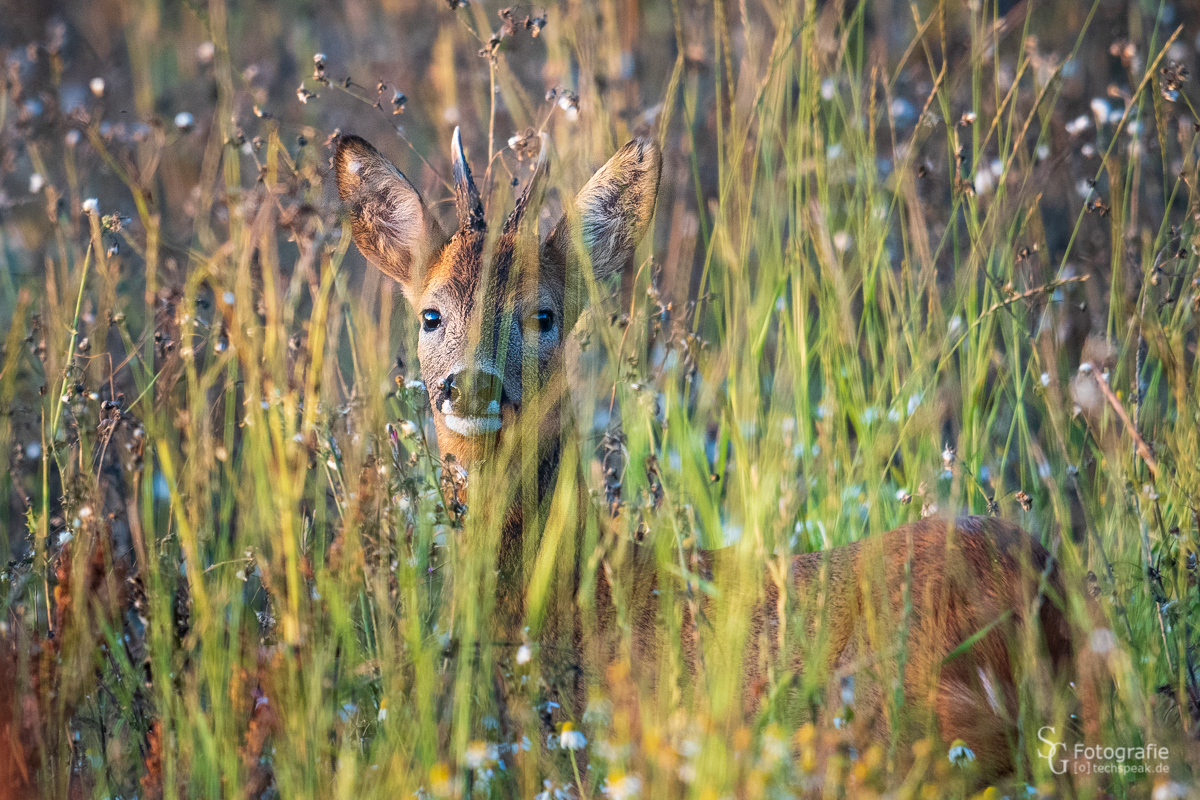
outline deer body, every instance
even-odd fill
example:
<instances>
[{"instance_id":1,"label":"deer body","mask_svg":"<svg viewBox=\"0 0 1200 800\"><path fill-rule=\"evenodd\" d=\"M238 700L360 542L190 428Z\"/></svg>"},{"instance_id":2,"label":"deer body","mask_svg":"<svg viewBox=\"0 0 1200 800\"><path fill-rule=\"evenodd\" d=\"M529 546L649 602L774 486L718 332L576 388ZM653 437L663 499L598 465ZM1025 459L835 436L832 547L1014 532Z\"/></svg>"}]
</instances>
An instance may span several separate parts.
<instances>
[{"instance_id":1,"label":"deer body","mask_svg":"<svg viewBox=\"0 0 1200 800\"><path fill-rule=\"evenodd\" d=\"M659 181L662 155L654 142L638 138L625 145L591 178L545 242L535 234L545 175L545 140L535 173L489 251L483 207L456 129L453 150L458 230L448 237L409 181L362 138L342 136L334 160L339 194L350 210L355 242L369 261L397 281L422 322L418 354L441 450L472 470L522 424L537 431L537 486L518 489L507 513L498 559L500 607L520 615L527 497L541 505L552 494L559 467L565 410L563 343L582 313L585 268L601 280L625 267L650 224ZM1069 632L1062 614L1042 597L1060 589L1044 548L1017 527L994 519L966 518L955 523L931 518L843 548L794 557L789 604L779 604L777 590L768 582L765 599L754 616L746 655L748 699L752 706L765 650L771 650L799 612L799 628L827 645L786 654L797 672L828 670L832 678L897 660L896 631L908 631L902 686L906 700L919 703L944 741L965 740L988 774L1010 770L1010 739L1016 740L1016 672L1009 646L1035 612L1045 632L1045 645L1056 668L1070 656ZM633 625L635 642L655 647L654 578L633 580L648 597ZM877 731L896 724L879 683L855 688ZM601 581L597 606L601 627L613 625L608 585ZM577 629L571 640L579 651L582 640ZM573 588L578 589L579 542Z\"/></svg>"},{"instance_id":2,"label":"deer body","mask_svg":"<svg viewBox=\"0 0 1200 800\"><path fill-rule=\"evenodd\" d=\"M907 740L937 731L946 744L961 738L977 757L983 776L1007 774L1013 766L1011 753L1017 736L1019 669L1036 669L1032 659L1018 666L1021 651L1010 651L1010 644L1020 643L1023 626L1036 614L1054 676L1066 675L1071 649L1070 631L1063 615L1046 597L1062 597L1062 589L1045 548L1013 524L989 517L966 517L953 521L932 517L829 551L794 556L792 574L799 606L828 644L819 667L829 671L827 698L837 698L846 678L859 677L853 688L856 716L879 738L896 725L907 731ZM892 679L901 679L904 701L895 720L884 695ZM822 614L811 601L820 592L830 607ZM792 656L793 667L802 673L804 655ZM902 648L905 662L902 674L896 664Z\"/></svg>"}]
</instances>

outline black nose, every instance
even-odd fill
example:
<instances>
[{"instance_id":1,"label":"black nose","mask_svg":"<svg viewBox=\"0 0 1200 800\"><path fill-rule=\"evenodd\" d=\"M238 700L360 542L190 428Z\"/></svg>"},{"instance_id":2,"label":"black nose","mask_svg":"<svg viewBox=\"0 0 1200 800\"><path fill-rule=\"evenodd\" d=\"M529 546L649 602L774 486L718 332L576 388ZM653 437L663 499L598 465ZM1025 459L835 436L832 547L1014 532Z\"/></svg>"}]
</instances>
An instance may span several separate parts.
<instances>
[{"instance_id":1,"label":"black nose","mask_svg":"<svg viewBox=\"0 0 1200 800\"><path fill-rule=\"evenodd\" d=\"M494 414L495 410L488 407L494 402L501 403L504 399L503 383L500 377L490 372L473 370L449 374L443 381L441 387L444 400L448 400L456 413L475 416Z\"/></svg>"}]
</instances>

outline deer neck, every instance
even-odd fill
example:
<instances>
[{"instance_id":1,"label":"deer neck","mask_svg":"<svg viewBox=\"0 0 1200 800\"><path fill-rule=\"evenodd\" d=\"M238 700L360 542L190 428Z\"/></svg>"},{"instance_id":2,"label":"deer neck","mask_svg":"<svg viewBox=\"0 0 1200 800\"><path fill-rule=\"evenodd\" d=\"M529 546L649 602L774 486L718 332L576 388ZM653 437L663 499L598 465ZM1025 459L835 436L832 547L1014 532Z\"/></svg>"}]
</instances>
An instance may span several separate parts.
<instances>
[{"instance_id":1,"label":"deer neck","mask_svg":"<svg viewBox=\"0 0 1200 800\"><path fill-rule=\"evenodd\" d=\"M501 618L509 620L520 629L525 615L525 595L542 542L542 534L561 474L563 449L565 445L561 427L555 424L551 435L541 435L534 485L517 482L513 499L504 515L496 561L498 584L497 608ZM572 546L578 563L579 540L584 527L571 520L566 523L574 527L565 534L575 538L574 542L561 541L557 547ZM570 574L556 577L578 583L578 569L571 569ZM581 495L575 505L578 510L585 498ZM566 480L578 479L578 475L566 474ZM576 517L582 517L582 511L576 510Z\"/></svg>"},{"instance_id":2,"label":"deer neck","mask_svg":"<svg viewBox=\"0 0 1200 800\"><path fill-rule=\"evenodd\" d=\"M540 452L536 475L536 487L527 487L534 490L527 493L525 485L518 484L514 498L505 515L502 527L498 564L503 578L507 572L519 580L523 576L526 557L536 555L536 547L532 548L529 554L524 553L526 537L531 535L540 538L548 505L548 499L552 497L556 486L561 458L561 443L557 440ZM534 500L532 504L527 501Z\"/></svg>"}]
</instances>

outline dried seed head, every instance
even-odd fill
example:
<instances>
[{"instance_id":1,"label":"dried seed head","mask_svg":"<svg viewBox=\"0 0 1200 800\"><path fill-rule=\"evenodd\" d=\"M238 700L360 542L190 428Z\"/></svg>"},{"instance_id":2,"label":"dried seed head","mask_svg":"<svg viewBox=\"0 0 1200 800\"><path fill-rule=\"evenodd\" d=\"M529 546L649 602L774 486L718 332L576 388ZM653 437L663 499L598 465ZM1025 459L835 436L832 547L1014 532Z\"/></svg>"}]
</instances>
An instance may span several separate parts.
<instances>
[{"instance_id":1,"label":"dried seed head","mask_svg":"<svg viewBox=\"0 0 1200 800\"><path fill-rule=\"evenodd\" d=\"M1178 98L1182 84L1186 82L1189 76L1189 70L1184 66L1173 61L1169 65L1160 69L1160 89L1164 99L1174 103Z\"/></svg>"},{"instance_id":2,"label":"dried seed head","mask_svg":"<svg viewBox=\"0 0 1200 800\"><path fill-rule=\"evenodd\" d=\"M486 45L478 51L479 57L494 58L500 47L503 41L503 37L502 32L494 32L489 39Z\"/></svg>"},{"instance_id":3,"label":"dried seed head","mask_svg":"<svg viewBox=\"0 0 1200 800\"><path fill-rule=\"evenodd\" d=\"M577 94L566 90L560 90L558 94L557 104L566 114L567 119L573 120L578 117L579 109L579 98Z\"/></svg>"},{"instance_id":4,"label":"dried seed head","mask_svg":"<svg viewBox=\"0 0 1200 800\"><path fill-rule=\"evenodd\" d=\"M498 15L502 21L502 26L499 35L510 37L515 35L516 31L516 24L514 16L515 10L513 7L505 7L498 10Z\"/></svg>"},{"instance_id":5,"label":"dried seed head","mask_svg":"<svg viewBox=\"0 0 1200 800\"><path fill-rule=\"evenodd\" d=\"M526 29L530 31L532 37L537 38L547 22L547 18L544 16L527 16L524 22Z\"/></svg>"},{"instance_id":6,"label":"dried seed head","mask_svg":"<svg viewBox=\"0 0 1200 800\"><path fill-rule=\"evenodd\" d=\"M507 143L517 156L518 162L527 159L535 159L540 155L542 140L537 130L528 127L523 133L515 134L509 138Z\"/></svg>"}]
</instances>

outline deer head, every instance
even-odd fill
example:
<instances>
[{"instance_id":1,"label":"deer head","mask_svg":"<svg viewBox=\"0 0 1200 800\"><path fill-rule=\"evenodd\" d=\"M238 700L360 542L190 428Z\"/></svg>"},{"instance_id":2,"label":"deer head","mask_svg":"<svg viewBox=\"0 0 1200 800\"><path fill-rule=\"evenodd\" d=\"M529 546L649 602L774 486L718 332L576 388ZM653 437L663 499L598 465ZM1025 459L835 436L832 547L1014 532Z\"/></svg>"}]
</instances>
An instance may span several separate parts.
<instances>
[{"instance_id":1,"label":"deer head","mask_svg":"<svg viewBox=\"0 0 1200 800\"><path fill-rule=\"evenodd\" d=\"M540 447L557 446L563 390L562 354L565 340L581 313L587 293L584 269L602 280L624 268L650 224L661 170L661 152L653 140L635 139L624 146L590 179L544 242L536 230L547 174L545 133L535 171L497 237L489 237L483 205L456 129L451 143L458 230L448 236L412 184L370 144L356 136L342 136L338 143L334 165L339 194L350 210L354 241L369 262L397 281L420 322L418 353L422 378L428 390L440 449L466 465L476 462L534 406Z\"/></svg>"}]
</instances>

